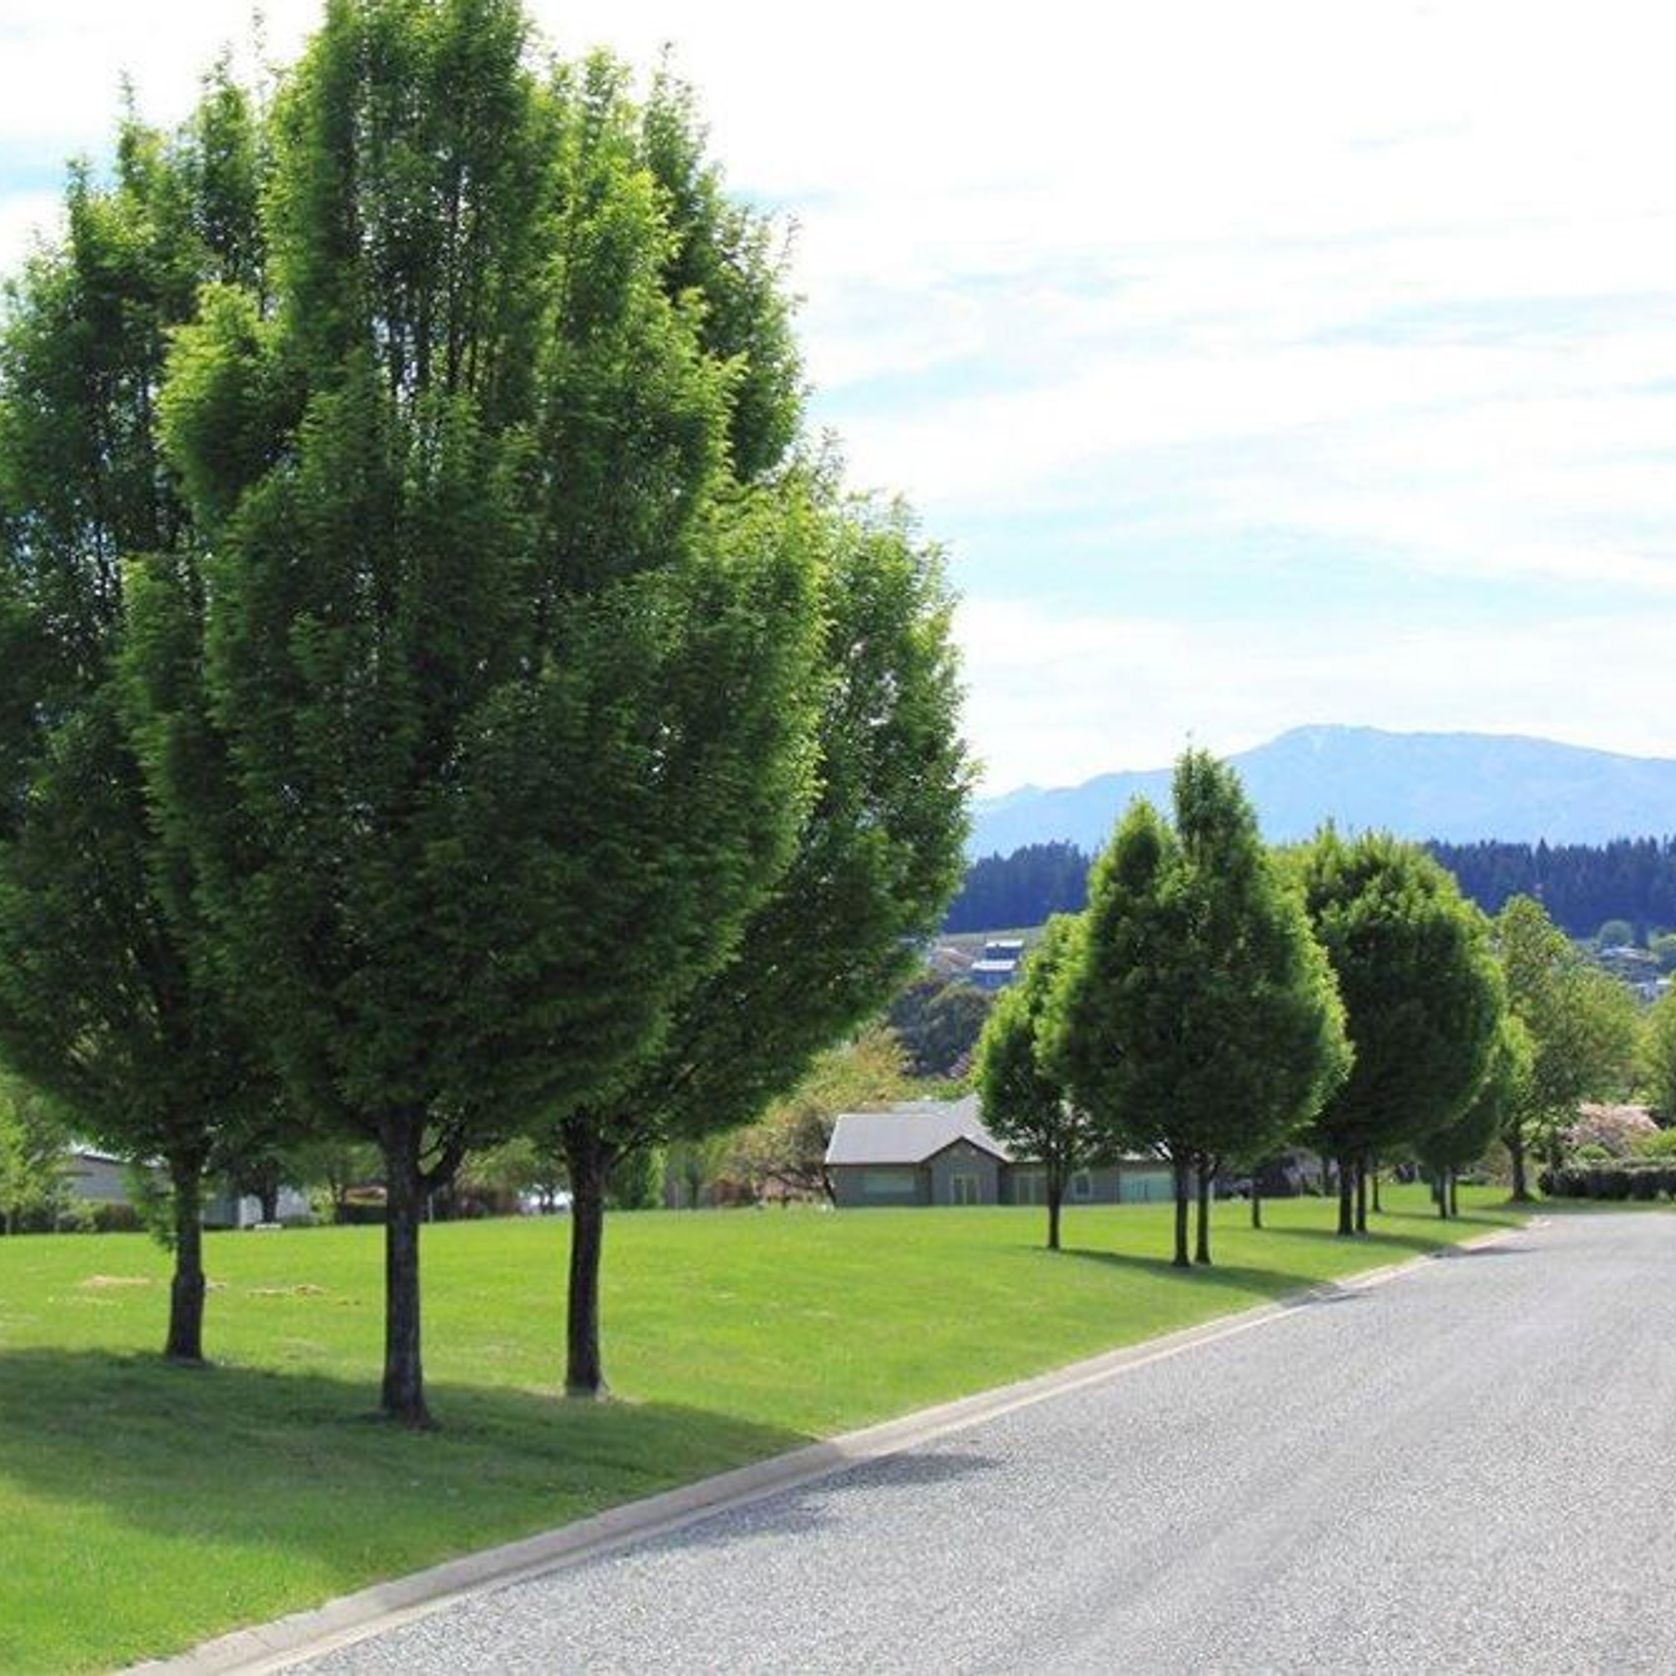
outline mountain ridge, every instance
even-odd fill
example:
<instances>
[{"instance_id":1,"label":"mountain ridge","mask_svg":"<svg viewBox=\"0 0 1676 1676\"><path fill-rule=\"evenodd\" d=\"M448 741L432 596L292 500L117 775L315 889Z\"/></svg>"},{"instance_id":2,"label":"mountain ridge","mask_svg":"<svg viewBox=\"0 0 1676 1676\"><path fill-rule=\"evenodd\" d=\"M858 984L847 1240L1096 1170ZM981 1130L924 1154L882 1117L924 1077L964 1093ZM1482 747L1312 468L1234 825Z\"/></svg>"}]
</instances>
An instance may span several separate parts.
<instances>
[{"instance_id":1,"label":"mountain ridge","mask_svg":"<svg viewBox=\"0 0 1676 1676\"><path fill-rule=\"evenodd\" d=\"M1267 840L1283 843L1306 837L1328 818L1346 830L1385 829L1407 839L1465 843L1487 840L1600 844L1622 836L1676 832L1676 761L1563 744L1531 735L1468 732L1398 732L1360 725L1310 724L1228 758L1247 787ZM1173 767L1102 774L1073 787L1023 787L975 803L970 855L1006 854L1026 844L1066 840L1092 853L1103 847L1119 814L1139 795L1167 809Z\"/></svg>"}]
</instances>

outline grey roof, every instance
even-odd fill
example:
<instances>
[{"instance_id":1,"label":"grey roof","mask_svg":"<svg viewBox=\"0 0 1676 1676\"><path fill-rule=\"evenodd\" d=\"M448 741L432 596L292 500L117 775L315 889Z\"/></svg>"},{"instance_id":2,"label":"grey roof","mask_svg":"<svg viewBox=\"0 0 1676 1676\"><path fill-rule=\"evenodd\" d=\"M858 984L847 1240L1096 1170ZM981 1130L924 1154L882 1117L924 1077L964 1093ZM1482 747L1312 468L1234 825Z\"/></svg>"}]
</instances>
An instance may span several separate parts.
<instances>
[{"instance_id":1,"label":"grey roof","mask_svg":"<svg viewBox=\"0 0 1676 1676\"><path fill-rule=\"evenodd\" d=\"M989 1133L980 1120L978 1096L972 1094L953 1102L927 1101L906 1102L884 1111L838 1114L825 1160L828 1165L883 1165L920 1163L962 1137L1005 1161L1011 1161L1011 1153Z\"/></svg>"}]
</instances>

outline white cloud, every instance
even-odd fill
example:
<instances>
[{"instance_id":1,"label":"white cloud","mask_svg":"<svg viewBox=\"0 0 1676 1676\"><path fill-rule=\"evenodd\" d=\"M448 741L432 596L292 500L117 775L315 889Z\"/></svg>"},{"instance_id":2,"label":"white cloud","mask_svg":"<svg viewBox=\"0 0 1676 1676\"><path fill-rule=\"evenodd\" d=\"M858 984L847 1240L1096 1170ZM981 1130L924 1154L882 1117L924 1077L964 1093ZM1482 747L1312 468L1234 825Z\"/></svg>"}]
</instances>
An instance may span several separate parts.
<instances>
[{"instance_id":1,"label":"white cloud","mask_svg":"<svg viewBox=\"0 0 1676 1676\"><path fill-rule=\"evenodd\" d=\"M991 574L961 619L974 644L971 727L999 779L1066 778L1173 754L1189 731L1231 749L1303 720L1517 728L1676 753L1676 725L1640 662L1599 702L1574 691L1568 636L1606 633L1656 671L1676 622L1676 289L1676 106L1666 86L1676 26L1646 0L1600 0L1585 11L1509 1L1190 0L1099 9L1047 0L998 21L947 0L816 8L727 0L539 0L534 10L563 51L602 41L644 64L668 41L702 94L730 179L792 214L809 365L860 481L905 491L938 527L1024 526L1074 500L1095 534L1061 565L1042 536L1004 605ZM0 179L27 179L31 196L0 196L0 268L50 202L38 193L40 161L103 145L126 68L148 113L174 118L220 43L246 35L245 14L217 0L9 0L0 29ZM1571 597L1566 615L1504 635L1460 626L1388 637L1382 625L1352 622L1325 571L1283 595L1294 622L1234 621L1136 613L1131 575L1097 541L1104 526L1116 556L1153 528L1214 557L1221 571L1260 571L1278 532L1363 570ZM314 0L265 0L270 54L287 60L318 12ZM1582 588L1593 588L1601 617L1576 618ZM1042 602L1076 593L1075 617Z\"/></svg>"},{"instance_id":2,"label":"white cloud","mask_svg":"<svg viewBox=\"0 0 1676 1676\"><path fill-rule=\"evenodd\" d=\"M961 608L957 630L967 658L969 735L985 758L985 788L1074 784L1102 772L1164 766L1190 742L1224 755L1247 748L1303 722L1328 721L1396 729L1525 733L1634 754L1667 753L1670 739L1669 621L1612 611L1498 629L1394 627L1372 619L1354 623L1268 622L1210 615L1170 618L1062 615L1024 600L970 599Z\"/></svg>"}]
</instances>

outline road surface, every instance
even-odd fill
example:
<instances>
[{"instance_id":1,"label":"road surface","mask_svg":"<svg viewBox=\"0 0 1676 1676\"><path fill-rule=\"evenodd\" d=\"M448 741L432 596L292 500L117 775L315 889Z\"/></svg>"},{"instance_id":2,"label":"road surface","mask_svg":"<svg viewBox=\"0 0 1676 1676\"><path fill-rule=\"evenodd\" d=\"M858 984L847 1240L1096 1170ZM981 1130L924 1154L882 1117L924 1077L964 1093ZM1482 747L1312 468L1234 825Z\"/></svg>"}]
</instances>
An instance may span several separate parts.
<instances>
[{"instance_id":1,"label":"road surface","mask_svg":"<svg viewBox=\"0 0 1676 1676\"><path fill-rule=\"evenodd\" d=\"M1126 1672L1249 1671L1532 1672L1676 1670L1676 1214L1557 1215L1503 1243L1418 1267L1389 1284L1294 1308L1264 1324L732 1513L478 1597L314 1661L312 1672Z\"/></svg>"}]
</instances>

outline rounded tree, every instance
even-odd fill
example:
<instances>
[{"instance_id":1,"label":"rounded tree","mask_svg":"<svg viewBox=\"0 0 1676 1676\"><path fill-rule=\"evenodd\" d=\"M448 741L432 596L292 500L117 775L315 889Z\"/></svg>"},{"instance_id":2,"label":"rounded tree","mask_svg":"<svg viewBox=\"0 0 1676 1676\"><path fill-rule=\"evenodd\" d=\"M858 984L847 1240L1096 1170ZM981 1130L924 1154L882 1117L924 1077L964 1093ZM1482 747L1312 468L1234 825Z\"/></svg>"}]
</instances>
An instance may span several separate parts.
<instances>
[{"instance_id":1,"label":"rounded tree","mask_svg":"<svg viewBox=\"0 0 1676 1676\"><path fill-rule=\"evenodd\" d=\"M1531 1039L1520 1018L1508 1011L1500 1021L1483 1079L1468 1105L1454 1121L1423 1138L1416 1151L1419 1159L1433 1175L1440 1218L1457 1213L1457 1173L1480 1161L1528 1096L1533 1057Z\"/></svg>"},{"instance_id":2,"label":"rounded tree","mask_svg":"<svg viewBox=\"0 0 1676 1676\"><path fill-rule=\"evenodd\" d=\"M1316 1128L1339 1165L1339 1234L1366 1232L1365 1177L1371 1159L1400 1145L1416 1145L1457 1121L1483 1080L1506 1001L1482 914L1463 899L1451 876L1417 847L1374 832L1346 842L1330 827L1289 855L1311 919L1337 977L1355 1058L1349 1075L1322 1109Z\"/></svg>"}]
</instances>

